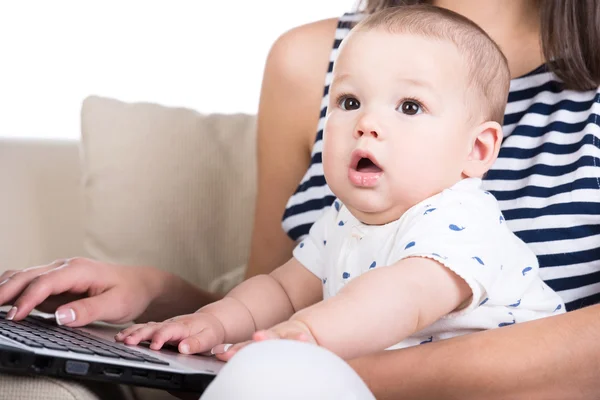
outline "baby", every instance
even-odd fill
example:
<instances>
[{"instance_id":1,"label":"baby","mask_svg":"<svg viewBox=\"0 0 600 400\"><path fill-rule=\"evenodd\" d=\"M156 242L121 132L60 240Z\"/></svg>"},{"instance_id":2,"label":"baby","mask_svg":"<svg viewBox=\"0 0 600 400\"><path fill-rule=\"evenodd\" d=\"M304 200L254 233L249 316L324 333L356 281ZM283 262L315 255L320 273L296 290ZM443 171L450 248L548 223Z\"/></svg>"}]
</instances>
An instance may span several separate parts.
<instances>
[{"instance_id":1,"label":"baby","mask_svg":"<svg viewBox=\"0 0 600 400\"><path fill-rule=\"evenodd\" d=\"M481 189L481 179L496 159L502 139L502 122L510 81L506 60L496 44L476 25L455 13L430 6L390 8L363 19L343 42L333 73L323 148L324 175L337 200L312 227L309 234L294 249L293 258L272 273L251 278L233 289L225 298L189 314L158 323L131 326L115 338L130 345L149 340L151 349L160 349L165 343L176 344L181 353L211 352L226 361L250 340L282 338L308 341L324 347L347 359L386 349L417 345L478 331L497 328L564 312L563 300L538 277L538 262L531 250L508 229L495 197ZM238 343L231 348L223 343Z\"/></svg>"}]
</instances>

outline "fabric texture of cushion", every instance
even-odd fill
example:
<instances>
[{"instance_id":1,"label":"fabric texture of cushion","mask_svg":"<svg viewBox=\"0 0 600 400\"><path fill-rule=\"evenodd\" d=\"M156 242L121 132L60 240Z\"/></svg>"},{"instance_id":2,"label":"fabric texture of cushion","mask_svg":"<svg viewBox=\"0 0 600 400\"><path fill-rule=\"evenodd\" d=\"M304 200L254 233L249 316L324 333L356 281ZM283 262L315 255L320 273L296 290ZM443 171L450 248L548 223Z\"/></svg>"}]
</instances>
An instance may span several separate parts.
<instances>
[{"instance_id":1,"label":"fabric texture of cushion","mask_svg":"<svg viewBox=\"0 0 600 400\"><path fill-rule=\"evenodd\" d=\"M256 168L255 161L255 116L244 114L201 114L190 109L169 107L147 103L128 103L92 95L84 101L82 109L82 163L84 202L84 247L91 258L128 265L150 265L172 272L205 289L218 277L240 268L247 260L254 212Z\"/></svg>"}]
</instances>

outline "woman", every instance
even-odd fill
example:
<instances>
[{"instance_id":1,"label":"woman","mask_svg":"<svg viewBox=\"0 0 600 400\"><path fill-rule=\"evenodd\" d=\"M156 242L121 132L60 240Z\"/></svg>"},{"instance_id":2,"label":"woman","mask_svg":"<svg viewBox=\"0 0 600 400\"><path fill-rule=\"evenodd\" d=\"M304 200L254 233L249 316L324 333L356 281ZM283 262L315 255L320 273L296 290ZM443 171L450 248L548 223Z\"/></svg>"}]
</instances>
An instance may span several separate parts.
<instances>
[{"instance_id":1,"label":"woman","mask_svg":"<svg viewBox=\"0 0 600 400\"><path fill-rule=\"evenodd\" d=\"M370 396L359 376L377 398L595 398L600 388L597 361L600 349L595 336L600 326L600 306L580 307L596 303L600 292L595 286L600 274L598 239L600 173L598 155L600 135L596 117L600 112L598 90L600 83L600 61L598 49L600 14L598 0L528 0L509 2L502 0L436 0L433 4L459 12L479 24L500 46L507 56L514 81L505 121L508 135L497 166L487 177L488 188L503 202L505 214L514 229L538 254L549 284L563 296L570 312L565 315L402 350L379 353L349 362L356 374L347 365L320 353L307 354L309 370L295 370L296 347L273 351L278 343L249 346L215 382L213 394L224 386L234 386L243 392L256 384L256 373L271 374L277 370L279 379L270 376L269 395L287 394L285 378L301 372L305 378L304 386L322 390L318 376L308 380L310 370L319 371L314 365L329 366L327 384L332 390L334 378L358 398ZM270 272L290 256L295 240L301 237L333 199L321 177L319 147L322 133L315 134L315 126L322 127L323 82L336 57L330 46L337 47L358 15L321 21L290 30L274 44L266 64L259 114L259 184L252 247L247 276ZM191 312L214 298L176 277L149 267L134 269L77 259L19 273L0 287L0 303L11 302L17 294L15 319L20 319L50 294L64 292L76 287L80 293L88 291L97 295L59 307L58 318L73 315L68 309L73 308L78 319L69 325L78 326L100 319L115 322L130 320L162 320L169 316ZM367 0L366 11L420 1ZM126 310L105 306L116 302L132 305ZM63 304L67 298L55 297L45 305ZM260 364L265 369L257 369L256 357L274 362ZM549 60L552 74L539 67ZM174 299L190 298L184 305ZM39 273L51 271L35 281ZM554 75L565 82L564 88Z\"/></svg>"}]
</instances>

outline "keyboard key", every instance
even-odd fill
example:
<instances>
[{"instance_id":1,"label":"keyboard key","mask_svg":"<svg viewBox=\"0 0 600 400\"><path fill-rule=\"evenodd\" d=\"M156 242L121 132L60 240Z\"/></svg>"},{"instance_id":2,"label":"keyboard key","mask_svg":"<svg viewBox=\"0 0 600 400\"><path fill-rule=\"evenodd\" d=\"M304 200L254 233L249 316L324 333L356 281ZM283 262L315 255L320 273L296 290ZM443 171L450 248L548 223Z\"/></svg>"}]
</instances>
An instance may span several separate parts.
<instances>
[{"instance_id":1,"label":"keyboard key","mask_svg":"<svg viewBox=\"0 0 600 400\"><path fill-rule=\"evenodd\" d=\"M53 350L57 350L68 351L67 347L62 345L57 344L49 341L41 343L44 348Z\"/></svg>"},{"instance_id":2,"label":"keyboard key","mask_svg":"<svg viewBox=\"0 0 600 400\"><path fill-rule=\"evenodd\" d=\"M145 361L150 362L155 364L164 365L169 365L169 363L158 359L153 357L148 356L144 354L143 357Z\"/></svg>"},{"instance_id":3,"label":"keyboard key","mask_svg":"<svg viewBox=\"0 0 600 400\"><path fill-rule=\"evenodd\" d=\"M119 355L116 354L110 351L104 350L105 349L94 348L93 351L95 354L106 357L115 358L120 358Z\"/></svg>"},{"instance_id":4,"label":"keyboard key","mask_svg":"<svg viewBox=\"0 0 600 400\"><path fill-rule=\"evenodd\" d=\"M72 351L76 353L93 355L94 353L94 352L88 349L81 347L73 345L69 345L68 347L67 345L68 350Z\"/></svg>"},{"instance_id":5,"label":"keyboard key","mask_svg":"<svg viewBox=\"0 0 600 400\"><path fill-rule=\"evenodd\" d=\"M110 350L113 352L118 355L122 358L127 360L136 361L144 361L144 359L143 357L124 352L116 350Z\"/></svg>"},{"instance_id":6,"label":"keyboard key","mask_svg":"<svg viewBox=\"0 0 600 400\"><path fill-rule=\"evenodd\" d=\"M30 340L22 340L20 342L28 346L36 348L41 348L44 347L40 344Z\"/></svg>"}]
</instances>

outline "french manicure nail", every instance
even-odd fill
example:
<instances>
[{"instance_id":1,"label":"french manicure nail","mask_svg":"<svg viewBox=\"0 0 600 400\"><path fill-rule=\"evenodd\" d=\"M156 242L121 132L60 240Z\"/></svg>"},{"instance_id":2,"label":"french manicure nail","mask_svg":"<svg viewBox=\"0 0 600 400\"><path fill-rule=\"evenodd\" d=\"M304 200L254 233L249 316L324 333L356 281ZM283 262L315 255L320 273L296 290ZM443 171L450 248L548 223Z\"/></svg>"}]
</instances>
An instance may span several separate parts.
<instances>
[{"instance_id":1,"label":"french manicure nail","mask_svg":"<svg viewBox=\"0 0 600 400\"><path fill-rule=\"evenodd\" d=\"M56 310L55 315L56 321L58 325L64 325L72 322L76 320L76 315L74 310L72 309L64 309L62 310Z\"/></svg>"},{"instance_id":2,"label":"french manicure nail","mask_svg":"<svg viewBox=\"0 0 600 400\"><path fill-rule=\"evenodd\" d=\"M14 305L9 311L6 316L6 319L9 320L13 320L18 310L16 306L15 308Z\"/></svg>"},{"instance_id":3,"label":"french manicure nail","mask_svg":"<svg viewBox=\"0 0 600 400\"><path fill-rule=\"evenodd\" d=\"M233 344L221 344L216 346L211 349L211 354L215 355L220 354L226 353L232 345Z\"/></svg>"},{"instance_id":4,"label":"french manicure nail","mask_svg":"<svg viewBox=\"0 0 600 400\"><path fill-rule=\"evenodd\" d=\"M181 353L186 354L188 354L190 350L190 349L189 345L185 344L182 344L180 347L180 349Z\"/></svg>"}]
</instances>

